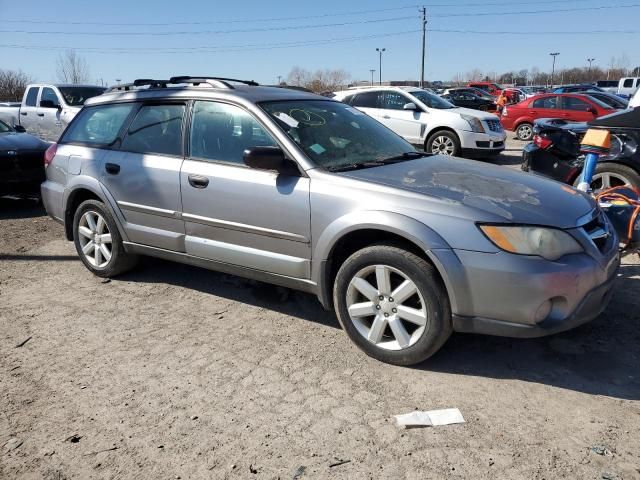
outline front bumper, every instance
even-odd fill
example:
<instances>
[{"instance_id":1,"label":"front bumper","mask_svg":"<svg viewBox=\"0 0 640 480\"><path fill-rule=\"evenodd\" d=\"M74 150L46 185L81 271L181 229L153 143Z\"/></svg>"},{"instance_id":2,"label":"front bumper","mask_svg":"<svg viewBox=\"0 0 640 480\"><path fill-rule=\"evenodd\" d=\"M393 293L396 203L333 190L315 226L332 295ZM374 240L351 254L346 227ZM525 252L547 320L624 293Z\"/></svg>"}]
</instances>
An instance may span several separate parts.
<instances>
[{"instance_id":1,"label":"front bumper","mask_svg":"<svg viewBox=\"0 0 640 480\"><path fill-rule=\"evenodd\" d=\"M505 149L506 133L504 132L479 133L464 131L459 131L458 134L460 139L461 147L463 154L470 155L496 154L499 153Z\"/></svg>"},{"instance_id":2,"label":"front bumper","mask_svg":"<svg viewBox=\"0 0 640 480\"><path fill-rule=\"evenodd\" d=\"M594 319L605 309L612 295L612 288L620 262L617 248L614 244L599 262L587 254L568 255L554 262L535 257L514 255L503 252L495 254L460 250L455 252L464 268L466 280L467 301L454 312L454 331L514 337L539 337L570 329ZM545 317L537 319L536 314L545 302L551 302L552 307Z\"/></svg>"}]
</instances>

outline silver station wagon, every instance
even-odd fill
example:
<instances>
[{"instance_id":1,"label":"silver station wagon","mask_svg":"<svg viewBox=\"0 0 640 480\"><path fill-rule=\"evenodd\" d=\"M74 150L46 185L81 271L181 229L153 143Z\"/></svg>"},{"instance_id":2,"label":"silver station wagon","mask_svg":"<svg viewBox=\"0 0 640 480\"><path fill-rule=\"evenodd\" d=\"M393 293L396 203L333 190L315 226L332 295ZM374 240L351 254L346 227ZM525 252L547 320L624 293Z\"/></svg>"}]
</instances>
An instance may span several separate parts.
<instances>
[{"instance_id":1,"label":"silver station wagon","mask_svg":"<svg viewBox=\"0 0 640 480\"><path fill-rule=\"evenodd\" d=\"M174 77L169 80L139 80L90 99L46 155L47 179L41 190L48 214L64 224L67 238L74 243L82 263L95 275L110 278L132 268L138 255L155 256L315 293L325 308L334 310L348 336L371 357L398 365L416 364L434 354L454 331L520 337L542 336L575 327L598 316L608 303L619 263L618 238L592 198L570 187L525 173L484 163L420 152L374 119L346 104L308 93L218 77Z\"/></svg>"}]
</instances>

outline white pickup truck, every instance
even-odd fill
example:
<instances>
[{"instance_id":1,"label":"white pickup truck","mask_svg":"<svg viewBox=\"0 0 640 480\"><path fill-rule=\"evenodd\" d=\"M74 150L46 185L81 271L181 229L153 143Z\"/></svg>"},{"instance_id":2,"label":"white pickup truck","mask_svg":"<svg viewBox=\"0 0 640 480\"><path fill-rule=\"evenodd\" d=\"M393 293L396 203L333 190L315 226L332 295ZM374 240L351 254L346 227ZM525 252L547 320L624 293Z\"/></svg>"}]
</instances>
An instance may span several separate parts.
<instances>
[{"instance_id":1,"label":"white pickup truck","mask_svg":"<svg viewBox=\"0 0 640 480\"><path fill-rule=\"evenodd\" d=\"M12 126L22 126L27 132L39 137L44 140L55 142L71 120L80 110L87 99L101 94L105 91L104 87L85 85L69 85L29 84L26 89L20 106L0 106L0 120Z\"/></svg>"}]
</instances>

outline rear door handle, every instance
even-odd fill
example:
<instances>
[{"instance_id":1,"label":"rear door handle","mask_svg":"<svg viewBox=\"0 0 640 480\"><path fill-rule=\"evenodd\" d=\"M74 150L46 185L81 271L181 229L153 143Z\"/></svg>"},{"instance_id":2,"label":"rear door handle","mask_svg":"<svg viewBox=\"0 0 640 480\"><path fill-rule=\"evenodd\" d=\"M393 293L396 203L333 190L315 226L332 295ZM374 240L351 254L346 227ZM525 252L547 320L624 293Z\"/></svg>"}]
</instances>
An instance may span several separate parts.
<instances>
[{"instance_id":1,"label":"rear door handle","mask_svg":"<svg viewBox=\"0 0 640 480\"><path fill-rule=\"evenodd\" d=\"M200 189L203 189L207 187L209 183L209 179L207 177L196 175L189 175L188 178L189 183L192 187Z\"/></svg>"},{"instance_id":2,"label":"rear door handle","mask_svg":"<svg viewBox=\"0 0 640 480\"><path fill-rule=\"evenodd\" d=\"M120 165L112 163L106 163L105 165L105 169L107 173L111 174L116 175L120 172Z\"/></svg>"},{"instance_id":3,"label":"rear door handle","mask_svg":"<svg viewBox=\"0 0 640 480\"><path fill-rule=\"evenodd\" d=\"M27 112L20 112L21 115L26 116L27 114Z\"/></svg>"},{"instance_id":4,"label":"rear door handle","mask_svg":"<svg viewBox=\"0 0 640 480\"><path fill-rule=\"evenodd\" d=\"M43 117L44 117L44 113L37 113L38 116Z\"/></svg>"},{"instance_id":5,"label":"rear door handle","mask_svg":"<svg viewBox=\"0 0 640 480\"><path fill-rule=\"evenodd\" d=\"M387 115L384 115L383 118L386 119L390 119L391 117Z\"/></svg>"}]
</instances>

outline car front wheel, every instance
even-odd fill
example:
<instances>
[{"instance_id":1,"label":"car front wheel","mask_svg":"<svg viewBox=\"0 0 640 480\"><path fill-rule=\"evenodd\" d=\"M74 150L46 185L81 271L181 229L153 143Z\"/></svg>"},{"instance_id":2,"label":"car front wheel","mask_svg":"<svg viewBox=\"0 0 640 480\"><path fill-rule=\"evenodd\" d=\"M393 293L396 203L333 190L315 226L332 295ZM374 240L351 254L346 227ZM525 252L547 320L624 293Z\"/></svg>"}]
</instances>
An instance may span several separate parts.
<instances>
[{"instance_id":1,"label":"car front wheel","mask_svg":"<svg viewBox=\"0 0 640 480\"><path fill-rule=\"evenodd\" d=\"M451 156L458 156L460 152L460 143L457 137L454 133L447 131L440 131L431 135L427 141L425 150L429 153L446 155Z\"/></svg>"},{"instance_id":2,"label":"car front wheel","mask_svg":"<svg viewBox=\"0 0 640 480\"><path fill-rule=\"evenodd\" d=\"M522 123L517 127L516 131L516 135L518 139L524 141L528 141L532 139L533 135L533 125L529 123Z\"/></svg>"},{"instance_id":3,"label":"car front wheel","mask_svg":"<svg viewBox=\"0 0 640 480\"><path fill-rule=\"evenodd\" d=\"M384 362L399 365L412 365L423 361L437 352L450 335L452 330L451 315L448 297L434 268L428 262L414 254L392 245L375 245L363 249L351 255L340 267L334 285L334 305L341 325L354 343L370 356Z\"/></svg>"},{"instance_id":4,"label":"car front wheel","mask_svg":"<svg viewBox=\"0 0 640 480\"><path fill-rule=\"evenodd\" d=\"M126 252L116 225L110 213L102 202L95 200L88 200L80 204L75 213L73 223L74 242L77 252L86 268L99 277L112 277L129 270L135 263L136 257Z\"/></svg>"}]
</instances>

